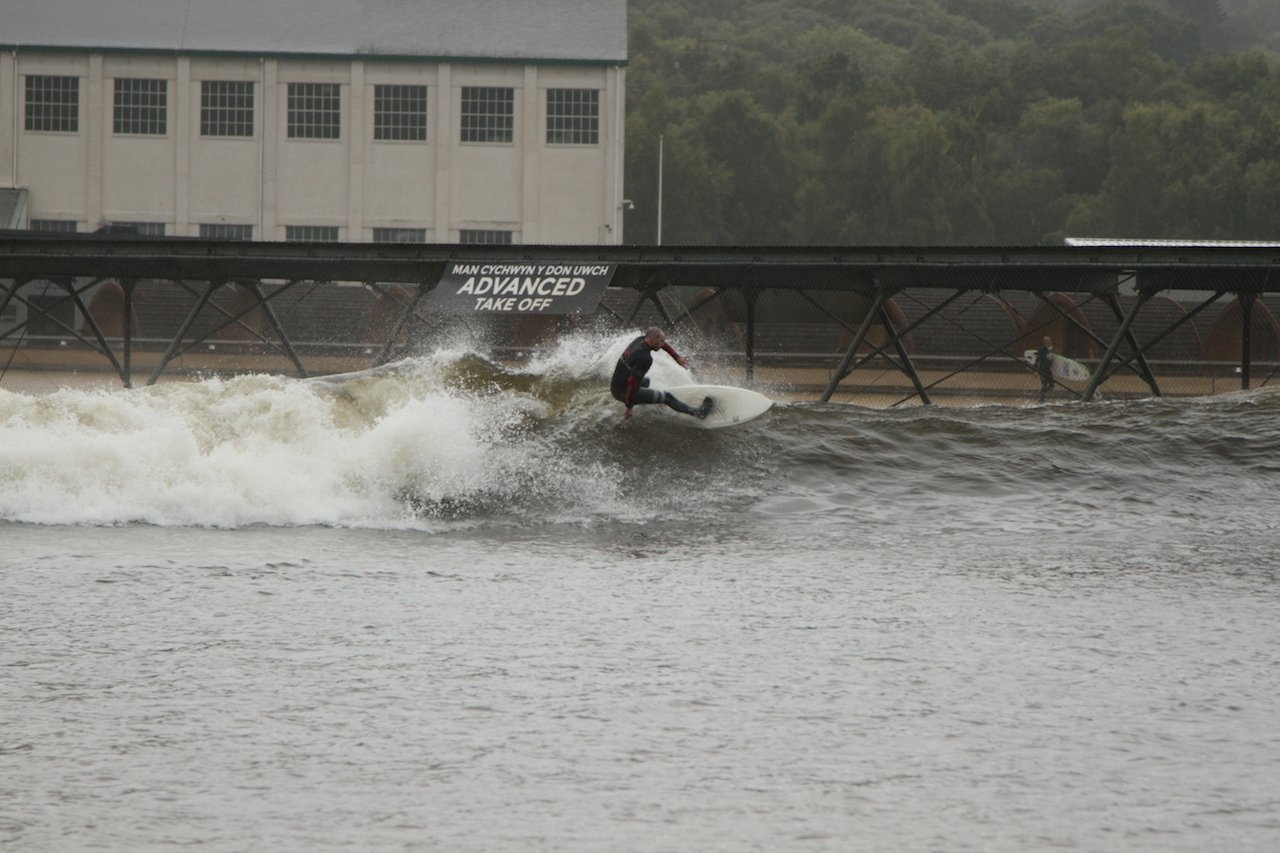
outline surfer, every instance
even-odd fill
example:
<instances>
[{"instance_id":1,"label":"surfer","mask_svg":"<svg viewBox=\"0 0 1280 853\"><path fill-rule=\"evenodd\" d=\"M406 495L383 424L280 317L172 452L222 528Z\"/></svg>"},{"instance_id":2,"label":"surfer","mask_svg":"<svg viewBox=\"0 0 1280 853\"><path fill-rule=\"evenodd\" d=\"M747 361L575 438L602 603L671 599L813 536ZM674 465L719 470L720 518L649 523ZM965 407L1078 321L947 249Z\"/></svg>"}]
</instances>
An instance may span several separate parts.
<instances>
[{"instance_id":1,"label":"surfer","mask_svg":"<svg viewBox=\"0 0 1280 853\"><path fill-rule=\"evenodd\" d=\"M648 388L650 381L646 375L653 363L652 351L665 350L681 367L688 367L689 360L677 352L667 341L663 330L652 326L646 332L629 343L619 359L611 380L611 395L625 404L624 419L631 419L633 405L662 403L678 412L705 419L711 409L713 400L708 396L697 410L669 393Z\"/></svg>"},{"instance_id":2,"label":"surfer","mask_svg":"<svg viewBox=\"0 0 1280 853\"><path fill-rule=\"evenodd\" d=\"M1039 374L1041 382L1039 402L1043 404L1055 385L1052 371L1053 351L1052 341L1048 335L1042 338L1042 344L1036 351L1034 367Z\"/></svg>"}]
</instances>

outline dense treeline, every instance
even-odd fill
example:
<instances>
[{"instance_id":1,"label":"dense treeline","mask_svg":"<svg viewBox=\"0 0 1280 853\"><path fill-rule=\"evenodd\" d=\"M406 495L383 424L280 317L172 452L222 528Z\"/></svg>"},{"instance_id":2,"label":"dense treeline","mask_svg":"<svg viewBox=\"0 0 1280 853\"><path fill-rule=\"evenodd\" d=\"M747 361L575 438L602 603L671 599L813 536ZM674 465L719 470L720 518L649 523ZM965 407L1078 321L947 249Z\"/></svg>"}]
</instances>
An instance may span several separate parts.
<instances>
[{"instance_id":1,"label":"dense treeline","mask_svg":"<svg viewBox=\"0 0 1280 853\"><path fill-rule=\"evenodd\" d=\"M1067 235L1280 240L1280 62L1280 4L1273 0L630 0L626 192L636 207L626 215L627 242L655 242L660 139L663 171L662 242L734 244L1035 244L1060 242Z\"/></svg>"}]
</instances>

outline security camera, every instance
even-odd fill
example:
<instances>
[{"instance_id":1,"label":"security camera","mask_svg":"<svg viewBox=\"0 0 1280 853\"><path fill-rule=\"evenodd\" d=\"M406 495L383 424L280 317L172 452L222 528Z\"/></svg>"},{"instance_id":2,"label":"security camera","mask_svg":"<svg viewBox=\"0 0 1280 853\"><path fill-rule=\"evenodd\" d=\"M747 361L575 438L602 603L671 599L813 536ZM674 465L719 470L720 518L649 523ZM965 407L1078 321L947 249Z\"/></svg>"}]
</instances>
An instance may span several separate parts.
<instances>
[{"instance_id":1,"label":"security camera","mask_svg":"<svg viewBox=\"0 0 1280 853\"><path fill-rule=\"evenodd\" d=\"M634 204L632 200L628 199L623 199L620 204L620 207L627 210L634 209Z\"/></svg>"}]
</instances>

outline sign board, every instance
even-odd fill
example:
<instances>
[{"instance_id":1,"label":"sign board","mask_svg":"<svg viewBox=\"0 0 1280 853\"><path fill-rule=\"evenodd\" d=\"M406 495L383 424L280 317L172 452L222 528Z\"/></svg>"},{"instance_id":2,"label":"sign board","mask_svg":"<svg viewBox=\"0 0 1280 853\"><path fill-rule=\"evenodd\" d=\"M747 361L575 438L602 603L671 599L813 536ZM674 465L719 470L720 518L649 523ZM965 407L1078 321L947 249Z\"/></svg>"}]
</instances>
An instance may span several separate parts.
<instances>
[{"instance_id":1,"label":"sign board","mask_svg":"<svg viewBox=\"0 0 1280 853\"><path fill-rule=\"evenodd\" d=\"M616 265L550 262L464 262L450 263L440 281L427 297L425 307L430 310L456 314L589 314L594 312L613 276Z\"/></svg>"}]
</instances>

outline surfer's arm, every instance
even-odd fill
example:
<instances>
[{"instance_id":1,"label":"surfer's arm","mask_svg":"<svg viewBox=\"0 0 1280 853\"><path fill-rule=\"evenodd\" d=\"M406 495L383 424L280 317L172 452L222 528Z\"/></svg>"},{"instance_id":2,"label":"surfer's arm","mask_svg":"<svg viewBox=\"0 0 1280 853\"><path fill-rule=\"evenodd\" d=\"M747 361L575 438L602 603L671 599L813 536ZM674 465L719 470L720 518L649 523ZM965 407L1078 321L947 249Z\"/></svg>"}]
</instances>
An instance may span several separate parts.
<instances>
[{"instance_id":1,"label":"surfer's arm","mask_svg":"<svg viewBox=\"0 0 1280 853\"><path fill-rule=\"evenodd\" d=\"M689 359L680 355L671 345L668 341L662 344L662 349L666 351L680 366L687 367L689 363Z\"/></svg>"}]
</instances>

